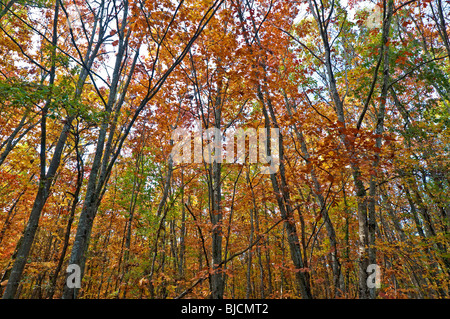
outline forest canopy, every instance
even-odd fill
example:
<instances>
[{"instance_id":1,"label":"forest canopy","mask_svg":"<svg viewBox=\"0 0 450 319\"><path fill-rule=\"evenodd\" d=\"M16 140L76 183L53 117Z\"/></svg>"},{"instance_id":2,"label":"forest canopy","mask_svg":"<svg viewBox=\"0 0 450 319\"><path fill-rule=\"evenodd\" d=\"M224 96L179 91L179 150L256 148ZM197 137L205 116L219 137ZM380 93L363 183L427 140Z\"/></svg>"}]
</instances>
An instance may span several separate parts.
<instances>
[{"instance_id":1,"label":"forest canopy","mask_svg":"<svg viewBox=\"0 0 450 319\"><path fill-rule=\"evenodd\" d=\"M3 298L68 299L259 298L343 298L360 299L450 298L450 0L42 0L0 0L0 294Z\"/></svg>"}]
</instances>

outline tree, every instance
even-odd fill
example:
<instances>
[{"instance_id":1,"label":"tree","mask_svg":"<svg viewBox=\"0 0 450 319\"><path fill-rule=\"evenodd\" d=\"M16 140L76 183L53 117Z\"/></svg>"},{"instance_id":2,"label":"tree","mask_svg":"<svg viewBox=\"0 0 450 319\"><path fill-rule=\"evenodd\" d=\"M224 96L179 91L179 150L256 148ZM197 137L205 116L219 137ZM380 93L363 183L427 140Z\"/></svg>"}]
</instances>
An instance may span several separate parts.
<instances>
[{"instance_id":1,"label":"tree","mask_svg":"<svg viewBox=\"0 0 450 319\"><path fill-rule=\"evenodd\" d=\"M317 1L254 0L158 1L20 0L0 4L0 290L3 298L305 298L448 298L450 262L449 253L449 91L448 2L440 1ZM70 286L74 264L80 266L80 289Z\"/></svg>"}]
</instances>

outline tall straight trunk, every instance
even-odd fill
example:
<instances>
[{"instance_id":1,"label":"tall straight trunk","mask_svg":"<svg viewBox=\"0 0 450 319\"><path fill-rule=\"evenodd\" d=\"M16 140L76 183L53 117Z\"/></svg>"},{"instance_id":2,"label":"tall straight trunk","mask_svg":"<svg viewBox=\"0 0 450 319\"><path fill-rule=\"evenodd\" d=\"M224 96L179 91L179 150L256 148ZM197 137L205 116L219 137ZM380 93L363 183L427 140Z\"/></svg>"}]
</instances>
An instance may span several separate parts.
<instances>
[{"instance_id":1,"label":"tall straight trunk","mask_svg":"<svg viewBox=\"0 0 450 319\"><path fill-rule=\"evenodd\" d=\"M349 209L346 198L345 188L345 184L343 181L343 187L342 187L344 206L345 217L344 236L345 247L343 255L344 260L347 265L345 268L345 287L347 295L350 293L350 288L349 290L350 282L350 273L348 265L350 264L350 253L349 232L349 216L350 214Z\"/></svg>"},{"instance_id":2,"label":"tall straight trunk","mask_svg":"<svg viewBox=\"0 0 450 319\"><path fill-rule=\"evenodd\" d=\"M95 159L91 168L91 172L89 177L85 200L78 224L76 236L72 249L71 258L70 256L69 264L75 264L80 266L81 274L84 274L85 254L87 251L88 244L95 216L96 215L99 202L95 192L96 180L100 165L98 160L100 155L96 153ZM64 291L63 297L68 299L76 297L77 288L70 289L66 284ZM104 134L105 131L103 126L100 133L100 139L104 139Z\"/></svg>"},{"instance_id":3,"label":"tall straight trunk","mask_svg":"<svg viewBox=\"0 0 450 319\"><path fill-rule=\"evenodd\" d=\"M224 276L222 272L223 267L222 262L222 243L223 239L222 228L222 218L223 216L221 204L221 161L215 156L212 163L212 176L210 194L212 201L212 210L210 214L210 217L212 225L212 261L211 268L212 266L211 283L211 299L222 299L224 291ZM218 95L217 95L214 108L214 128L220 130L221 126L222 108L222 104L223 100L221 95L222 85L220 81ZM216 136L214 138L220 138L222 137Z\"/></svg>"},{"instance_id":4,"label":"tall straight trunk","mask_svg":"<svg viewBox=\"0 0 450 319\"><path fill-rule=\"evenodd\" d=\"M383 69L383 70L380 106L377 113L377 120L374 132L377 136L375 139L375 145L378 150L382 148L382 138L381 136L384 130L384 123L385 111L388 93L389 83L389 35L393 10L393 0L389 0L386 8L386 2L384 2L384 14L382 38ZM376 264L376 249L375 245L376 231L376 216L377 176L380 159L379 152L377 152L372 167L375 173L371 177L369 185L368 212L368 254L369 264ZM374 287L369 289L369 295L371 299L376 299L376 288Z\"/></svg>"},{"instance_id":5,"label":"tall straight trunk","mask_svg":"<svg viewBox=\"0 0 450 319\"><path fill-rule=\"evenodd\" d=\"M122 266L121 268L119 263L119 269L122 268L122 271L119 280L120 283L125 277L128 271L129 265L131 242L132 225L137 201L142 185L143 181L141 177L143 173L144 167L144 156L141 151L137 156L135 167L136 171L134 172L133 185L131 195L130 204L128 212L129 214L128 219L126 223L124 238L124 245L123 258L121 258ZM127 288L128 283L126 280L123 290L123 294L122 298L126 298ZM117 298L120 294L121 287L119 288L119 292Z\"/></svg>"},{"instance_id":6,"label":"tall straight trunk","mask_svg":"<svg viewBox=\"0 0 450 319\"><path fill-rule=\"evenodd\" d=\"M363 183L361 179L361 173L359 168L356 164L351 164L352 173L358 202L357 207L358 212L359 258L358 276L359 280L359 297L365 299L369 296L367 285L367 268L369 264L367 255L368 239L368 224L366 191ZM338 91L331 58L331 49L329 41L327 28L329 23L324 21L324 17L319 11L316 0L308 0L309 4L317 23L324 47L325 59L325 66L330 94L333 101L335 110L339 124L344 128L346 125L344 109L344 104L340 97L339 91ZM340 139L347 149L349 145L345 134L341 134Z\"/></svg>"},{"instance_id":7,"label":"tall straight trunk","mask_svg":"<svg viewBox=\"0 0 450 319\"><path fill-rule=\"evenodd\" d=\"M225 260L224 262L223 269L227 269L227 261L229 256L228 251L229 243L230 243L232 223L235 204L236 191L236 187L239 181L244 166L242 166L240 170L238 175L234 181L233 191L231 204L230 207L230 211L228 217L228 222L227 233L225 236L225 244L224 253L223 255ZM225 272L224 275L224 286L227 283L229 276L227 276ZM235 281L233 277L232 284L233 282L232 293L232 298L234 298L234 287Z\"/></svg>"},{"instance_id":8,"label":"tall straight trunk","mask_svg":"<svg viewBox=\"0 0 450 319\"><path fill-rule=\"evenodd\" d=\"M55 291L58 277L59 273L62 268L66 254L68 248L72 225L74 218L76 209L79 201L79 197L83 180L84 174L83 160L78 148L79 140L79 135L77 135L75 139L75 147L77 155L77 175L76 188L73 194L73 200L71 206L69 217L66 228L64 238L63 246L61 254L59 258L57 266L51 278L50 290L48 296L49 299L52 299Z\"/></svg>"},{"instance_id":9,"label":"tall straight trunk","mask_svg":"<svg viewBox=\"0 0 450 319\"><path fill-rule=\"evenodd\" d=\"M254 223L254 216L256 213L257 208L255 200L255 196L252 183L250 179L249 172L247 169L247 177L246 175L247 183L249 184L252 196L253 209L251 210L250 211L250 226L249 245L250 243L250 246L254 239L254 234L255 230ZM251 249L250 249L247 254L247 280L246 295L246 299L249 299L252 293L251 279L252 261L253 253Z\"/></svg>"},{"instance_id":10,"label":"tall straight trunk","mask_svg":"<svg viewBox=\"0 0 450 319\"><path fill-rule=\"evenodd\" d=\"M154 287L152 281L155 271L155 264L158 254L158 247L160 235L162 230L164 226L166 216L168 209L164 209L169 193L172 178L173 170L173 162L172 157L173 156L169 155L168 164L168 169L166 177L165 177L163 193L157 208L156 217L160 218L155 238L155 242L153 247L151 251L152 257L150 268L150 270L145 270L145 274L149 277L149 285L151 296L154 299Z\"/></svg>"},{"instance_id":11,"label":"tall straight trunk","mask_svg":"<svg viewBox=\"0 0 450 319\"><path fill-rule=\"evenodd\" d=\"M295 274L297 285L301 295L304 299L308 299L312 298L308 273L303 272L304 266L299 239L293 217L293 209L290 203L289 192L287 187L283 161L283 144L282 135L279 134L280 161L279 170L279 174L281 182L281 188L277 178L277 173L270 174L272 187L277 197L277 201L281 216L285 221L284 225L287 232L289 246L291 254L291 258L297 270ZM256 93L263 107L263 113L265 120L265 128L269 130L271 121L275 128L279 128L276 121L269 97L267 100L267 106L260 84L256 84ZM254 24L254 29L255 33L254 38L251 43L248 33L245 29L245 18L240 4L238 2L238 16L241 22L241 27L244 34L244 39L251 52L253 52L252 44L254 39L260 45L259 37ZM266 147L266 151L270 152L270 147ZM272 118L269 119L268 111ZM264 62L261 63L264 67Z\"/></svg>"},{"instance_id":12,"label":"tall straight trunk","mask_svg":"<svg viewBox=\"0 0 450 319\"><path fill-rule=\"evenodd\" d=\"M252 198L253 209L251 211L251 217L250 222L251 226L250 241L248 242L253 243L254 231L258 235L260 231L259 222L258 211L258 207L256 203L256 198L252 182L249 175L249 171L247 171L247 181L250 187ZM256 249L257 256L258 260L259 271L260 287L259 286L260 294L260 298L264 299L265 294L264 287L264 268L262 262L262 258L260 245L258 245ZM251 286L249 285L251 272L251 266L252 252L250 249L249 253L248 274L247 292L251 293Z\"/></svg>"},{"instance_id":13,"label":"tall straight trunk","mask_svg":"<svg viewBox=\"0 0 450 319\"><path fill-rule=\"evenodd\" d=\"M361 171L354 165L352 165L352 174L356 190L357 202L358 230L358 236L359 240L358 245L358 252L359 256L358 261L358 278L359 298L366 299L369 297L369 293L367 283L368 274L367 273L367 269L369 265L368 254L367 247L368 249L368 227L367 204L366 191L363 183L361 179Z\"/></svg>"},{"instance_id":14,"label":"tall straight trunk","mask_svg":"<svg viewBox=\"0 0 450 319\"><path fill-rule=\"evenodd\" d=\"M310 175L313 182L314 194L320 206L320 213L323 217L328 237L330 241L332 265L334 289L335 296L340 296L341 292L344 288L344 285L341 274L341 267L338 256L337 245L337 241L334 227L329 216L326 202L321 189L320 183L314 168L310 161L310 154L301 129L294 124L294 130L300 143L303 158L308 166L311 166L310 171ZM289 115L292 116L291 106L286 94L284 94L285 102Z\"/></svg>"},{"instance_id":15,"label":"tall straight trunk","mask_svg":"<svg viewBox=\"0 0 450 319\"><path fill-rule=\"evenodd\" d=\"M270 249L267 248L270 244L270 235L268 232L266 241L264 242L265 248L265 254L267 273L267 280L268 282L267 293L269 297L272 293L273 291L272 278L271 262L270 253ZM265 216L267 219L267 208L265 204L264 207Z\"/></svg>"},{"instance_id":16,"label":"tall straight trunk","mask_svg":"<svg viewBox=\"0 0 450 319\"><path fill-rule=\"evenodd\" d=\"M251 281L252 265L253 253L251 249L250 249L247 254L247 271L246 275L247 279L246 292L246 297L244 298L248 299L251 297L252 293L252 285ZM250 246L253 241L254 233L254 227L253 210L251 210L250 213L250 231L249 242Z\"/></svg>"},{"instance_id":17,"label":"tall straight trunk","mask_svg":"<svg viewBox=\"0 0 450 319\"><path fill-rule=\"evenodd\" d=\"M221 199L221 187L220 183L221 171L221 164L214 162L213 165L213 202L211 218L212 226L212 269L211 282L212 286L211 297L213 299L223 299L224 284L222 271L222 222Z\"/></svg>"},{"instance_id":18,"label":"tall straight trunk","mask_svg":"<svg viewBox=\"0 0 450 319\"><path fill-rule=\"evenodd\" d=\"M184 187L185 189L184 180L184 171L182 167L181 169L181 186L182 184L181 193L181 222L179 252L179 254L178 275L180 279L183 279L185 270L185 246L186 224L186 219L185 204Z\"/></svg>"},{"instance_id":19,"label":"tall straight trunk","mask_svg":"<svg viewBox=\"0 0 450 319\"><path fill-rule=\"evenodd\" d=\"M65 120L52 157L50 164L45 174L45 159L44 155L45 145L41 145L41 176L38 190L22 240L20 241L16 259L14 263L8 283L2 298L7 299L14 298L18 288L23 272L36 232L42 210L48 198L52 184L61 160L62 155L75 115L68 115ZM73 99L75 101L80 98L85 82L102 43L103 39L104 33L100 32L98 36L98 40L95 46L93 46L95 37L97 24L95 23L84 59L85 62L84 67L81 71L77 82ZM55 1L55 15L52 39L53 48L52 53L52 66L50 72L50 82L54 81L56 67L55 63L56 59L57 31L57 19L59 12L60 1ZM41 133L41 144L45 143L46 117L46 112L43 112L41 127L43 130ZM51 91L43 111L48 108L51 97Z\"/></svg>"},{"instance_id":20,"label":"tall straight trunk","mask_svg":"<svg viewBox=\"0 0 450 319\"><path fill-rule=\"evenodd\" d=\"M276 195L276 197L281 216L285 222L284 223L284 227L286 231L292 261L296 270L295 276L300 295L305 299L311 299L312 297L308 273L304 271L304 265L299 238L296 228L293 213L294 211L291 204L289 190L286 182L283 153L283 140L281 132L279 132L279 152L280 162L279 167L280 183L278 180L277 173L271 173L270 176L273 190ZM262 105L263 113L265 120L265 127L268 131L272 123L276 128L280 128L277 123L272 105L269 97L264 95L259 84L257 88L257 93ZM270 153L270 146L267 145L266 150ZM269 137L266 142L270 141Z\"/></svg>"},{"instance_id":21,"label":"tall straight trunk","mask_svg":"<svg viewBox=\"0 0 450 319\"><path fill-rule=\"evenodd\" d=\"M80 217L74 242L70 258L69 264L75 264L80 267L81 277L84 275L84 269L89 242L90 237L94 221L101 199L105 189L105 183L109 176L110 170L107 166L112 150L113 137L115 132L115 121L122 105L123 99L117 100L118 96L119 84L128 38L124 31L128 15L128 5L124 5L123 19L121 27L118 32L119 36L119 45L111 81L110 89L107 102L105 106L105 111L107 115L101 124L96 146L93 162L91 166L84 203ZM63 298L67 299L76 298L78 288L70 288L66 285L64 289ZM110 128L109 137L107 140L107 133L109 127ZM115 113L113 113L113 108L116 103ZM111 125L108 121L112 118ZM128 81L125 86L129 85Z\"/></svg>"},{"instance_id":22,"label":"tall straight trunk","mask_svg":"<svg viewBox=\"0 0 450 319\"><path fill-rule=\"evenodd\" d=\"M259 244L256 249L257 256L258 260L259 271L260 287L260 299L264 299L265 297L264 275L264 268L262 258L261 248ZM255 211L255 229L257 233L258 235L260 231L259 222L258 211Z\"/></svg>"},{"instance_id":23,"label":"tall straight trunk","mask_svg":"<svg viewBox=\"0 0 450 319\"><path fill-rule=\"evenodd\" d=\"M10 274L9 280L3 295L3 299L10 299L14 298L29 254L33 243L42 210L49 195L49 191L58 166L68 133L69 127L65 124L61 135L57 143L52 161L46 173L46 124L47 112L51 102L52 86L53 86L56 72L56 66L55 61L56 55L55 51L57 42L57 23L59 11L59 1L56 0L53 24L52 44L54 48L51 54L51 64L49 84L50 90L43 108L42 107L41 126L40 165L40 177L39 186L29 219L18 248L17 255Z\"/></svg>"},{"instance_id":24,"label":"tall straight trunk","mask_svg":"<svg viewBox=\"0 0 450 319\"><path fill-rule=\"evenodd\" d=\"M281 183L281 188L277 178L277 173L270 174L271 181L273 190L277 198L277 203L280 210L281 217L285 220L284 225L287 233L291 256L291 258L297 271L295 275L297 286L303 299L311 299L312 297L308 272L303 272L304 264L300 246L300 243L293 216L294 211L291 205L289 191L287 186L283 161L283 142L282 135L279 133L279 149L280 159L279 172ZM272 123L275 128L279 128L275 116L269 97L267 99L267 104L260 84L256 84L256 93L263 107L263 113L265 120L265 127L268 131ZM242 25L242 29L246 35L247 33L245 29L244 16L240 4L238 7L238 15ZM244 38L251 51L253 51L251 42L247 35ZM259 35L255 32L255 40L259 43ZM267 144L266 150L270 153L270 148ZM268 112L270 112L271 118L269 118ZM269 137L266 142L270 141Z\"/></svg>"}]
</instances>

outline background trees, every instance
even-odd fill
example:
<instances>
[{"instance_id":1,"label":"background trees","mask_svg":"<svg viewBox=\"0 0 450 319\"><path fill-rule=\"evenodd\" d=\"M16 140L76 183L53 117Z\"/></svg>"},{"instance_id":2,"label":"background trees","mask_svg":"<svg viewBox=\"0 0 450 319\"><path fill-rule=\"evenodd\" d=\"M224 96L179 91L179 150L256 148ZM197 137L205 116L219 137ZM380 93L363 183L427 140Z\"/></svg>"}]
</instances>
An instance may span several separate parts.
<instances>
[{"instance_id":1,"label":"background trees","mask_svg":"<svg viewBox=\"0 0 450 319\"><path fill-rule=\"evenodd\" d=\"M220 298L447 298L449 293L449 164L448 160L450 87L449 3L445 1L387 1L368 2L259 0L207 1L43 1L2 2L0 10L0 172L0 254L2 298L182 298L186 296ZM176 143L171 132L180 127L197 136L209 128L218 128L226 138L240 128L279 128L280 166L277 172L262 174L264 163L229 161L198 161L195 144L190 162L174 163L171 151ZM65 287L66 266L74 263L82 267L83 280L81 290ZM367 265L378 264L382 272L380 289L367 289ZM203 146L212 141L204 137Z\"/></svg>"}]
</instances>

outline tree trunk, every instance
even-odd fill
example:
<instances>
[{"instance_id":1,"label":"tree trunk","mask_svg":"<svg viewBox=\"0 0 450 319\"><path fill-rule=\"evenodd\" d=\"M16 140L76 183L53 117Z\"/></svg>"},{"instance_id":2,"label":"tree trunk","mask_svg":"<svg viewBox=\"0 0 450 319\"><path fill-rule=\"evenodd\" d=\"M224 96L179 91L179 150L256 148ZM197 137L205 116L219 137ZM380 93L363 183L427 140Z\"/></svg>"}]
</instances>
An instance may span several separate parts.
<instances>
[{"instance_id":1,"label":"tree trunk","mask_svg":"<svg viewBox=\"0 0 450 319\"><path fill-rule=\"evenodd\" d=\"M45 174L45 159L44 155L45 145L41 145L41 175L39 187L21 243L18 249L17 257L12 269L10 278L2 298L7 299L14 298L32 245L42 210L50 193L50 189L60 163L62 155L75 115L68 115L65 121L54 151L50 164ZM89 73L88 71L91 67L100 48L101 43L100 39L92 50L92 45L94 41L95 27L84 59L86 67L82 69L77 83L73 100L78 100L81 95L84 84ZM53 43L52 62L50 81L52 83L56 70L54 57L57 43L57 20L60 1L56 1L55 8L52 42ZM45 143L46 117L45 107L44 109L41 124L42 128L41 137L41 144ZM51 90L47 102L47 107L51 97Z\"/></svg>"},{"instance_id":2,"label":"tree trunk","mask_svg":"<svg viewBox=\"0 0 450 319\"><path fill-rule=\"evenodd\" d=\"M300 245L299 239L296 228L290 198L288 187L286 183L283 153L283 141L281 132L279 132L279 158L280 156L279 172L281 183L281 188L277 178L277 173L271 173L270 176L273 190L276 196L279 209L280 209L281 217L285 220L284 224L286 231L290 250L291 258L294 264L296 270L295 274L296 282L302 298L307 299L311 299L312 297L308 273L305 270ZM258 84L258 96L262 104L263 113L265 120L265 128L269 130L271 122L277 129L279 127L276 121L273 109L269 97L265 99L260 87ZM270 153L270 145L267 145L266 150ZM269 119L268 108L270 112L271 117ZM269 137L266 142L270 141Z\"/></svg>"},{"instance_id":3,"label":"tree trunk","mask_svg":"<svg viewBox=\"0 0 450 319\"><path fill-rule=\"evenodd\" d=\"M57 144L53 158L47 173L45 172L46 166L45 152L46 148L46 122L47 112L51 99L51 90L42 111L41 128L40 166L41 168L39 186L30 216L21 241L19 241L19 246L16 258L12 268L7 286L3 295L3 299L10 299L14 298L28 258L36 232L42 210L49 195L49 191L58 166L68 133L69 128L67 123L64 125L63 130ZM49 84L50 89L54 82L56 69L55 60L55 54L57 39L57 24L59 9L59 1L56 1L53 23L53 28L52 43L54 47L51 57L52 61Z\"/></svg>"},{"instance_id":4,"label":"tree trunk","mask_svg":"<svg viewBox=\"0 0 450 319\"><path fill-rule=\"evenodd\" d=\"M222 271L222 241L223 237L222 232L222 216L223 218L221 203L221 162L219 154L215 154L212 164L212 176L210 194L212 201L212 211L210 215L212 226L212 257L211 292L211 299L222 299L224 291L224 277ZM220 81L218 95L216 98L214 110L214 128L218 131L220 136L214 136L215 139L220 139L218 144L221 145L221 140L222 140L220 131L221 125L222 95L221 97L222 84Z\"/></svg>"},{"instance_id":5,"label":"tree trunk","mask_svg":"<svg viewBox=\"0 0 450 319\"><path fill-rule=\"evenodd\" d=\"M384 123L385 111L387 100L389 84L389 68L390 64L389 59L389 35L394 4L393 5L393 0L389 0L386 8L386 1L384 1L384 14L382 38L383 72L380 105L377 114L377 120L374 132L377 136L375 139L375 145L377 149L381 151L382 143L382 134L384 130ZM368 254L369 264L377 264L376 255L375 239L376 237L376 210L377 182L378 168L380 160L379 151L377 151L375 157L372 167L374 174L371 176L369 188L368 211ZM376 288L374 287L369 289L369 294L371 299L376 299Z\"/></svg>"},{"instance_id":6,"label":"tree trunk","mask_svg":"<svg viewBox=\"0 0 450 319\"><path fill-rule=\"evenodd\" d=\"M178 277L182 280L185 272L185 246L186 224L186 215L185 208L184 187L185 189L184 180L184 172L182 168L181 177L181 182L182 186L181 191L181 223L179 251Z\"/></svg>"},{"instance_id":7,"label":"tree trunk","mask_svg":"<svg viewBox=\"0 0 450 319\"><path fill-rule=\"evenodd\" d=\"M102 121L97 141L96 148L93 162L90 171L84 203L80 217L69 263L79 265L82 279L84 273L84 269L91 231L104 189L104 185L110 172L106 168L110 155L111 150L112 138L114 131L110 130L110 139L106 139L109 123L112 113L114 104L117 100L118 88L125 51L128 39L124 32L124 27L127 20L128 9L128 5L124 5L123 19L121 27L118 33L120 38L118 51L116 57L107 104L105 106L105 112L109 115ZM70 288L65 285L63 296L66 299L76 298L78 288ZM121 105L116 105L116 114L119 112ZM115 128L114 123L110 127Z\"/></svg>"},{"instance_id":8,"label":"tree trunk","mask_svg":"<svg viewBox=\"0 0 450 319\"><path fill-rule=\"evenodd\" d=\"M313 182L314 194L320 206L320 213L323 217L327 234L330 240L332 265L333 274L334 294L336 296L341 296L341 292L344 288L344 285L341 274L341 267L338 256L336 235L335 230L328 213L327 204L323 195L318 177L317 176L315 170L310 161L310 154L301 129L294 124L294 128L297 138L300 142L302 154L303 158L308 166L311 166L310 175ZM286 95L284 94L287 109L290 116L292 116L292 112L290 104Z\"/></svg>"},{"instance_id":9,"label":"tree trunk","mask_svg":"<svg viewBox=\"0 0 450 319\"><path fill-rule=\"evenodd\" d=\"M58 277L60 271L63 265L69 243L70 236L72 224L74 219L75 213L79 200L79 195L80 193L84 175L84 169L81 155L78 148L79 137L77 134L75 141L75 147L77 155L77 175L76 188L74 194L72 194L73 198L69 217L66 228L65 233L62 251L56 268L52 277L51 278L50 291L48 295L48 299L52 299L55 291Z\"/></svg>"}]
</instances>

